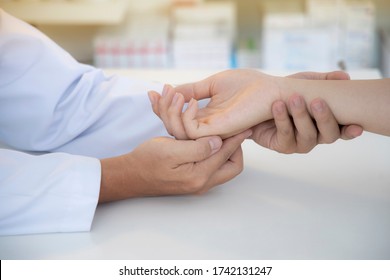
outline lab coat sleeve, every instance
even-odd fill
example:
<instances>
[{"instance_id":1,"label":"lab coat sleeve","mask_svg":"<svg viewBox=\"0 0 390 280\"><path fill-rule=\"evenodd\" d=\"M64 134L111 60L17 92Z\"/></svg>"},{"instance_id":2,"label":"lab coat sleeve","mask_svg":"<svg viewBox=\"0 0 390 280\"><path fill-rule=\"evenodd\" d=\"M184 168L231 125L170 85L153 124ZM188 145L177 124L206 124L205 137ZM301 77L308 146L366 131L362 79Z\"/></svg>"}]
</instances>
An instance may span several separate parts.
<instances>
[{"instance_id":1,"label":"lab coat sleeve","mask_svg":"<svg viewBox=\"0 0 390 280\"><path fill-rule=\"evenodd\" d=\"M161 121L153 114L147 94L148 90L161 91L163 84L116 76L107 76L99 69L77 62L71 56L38 30L0 10L0 141L18 150L45 152L63 152L100 158L114 156L127 153L146 140L156 136L167 135Z\"/></svg>"},{"instance_id":2,"label":"lab coat sleeve","mask_svg":"<svg viewBox=\"0 0 390 280\"><path fill-rule=\"evenodd\" d=\"M42 155L32 155L12 150L0 149L0 235L29 234L33 233L86 231L90 230L99 195L100 175L101 171L99 160L82 156L78 156L61 153L54 153Z\"/></svg>"}]
</instances>

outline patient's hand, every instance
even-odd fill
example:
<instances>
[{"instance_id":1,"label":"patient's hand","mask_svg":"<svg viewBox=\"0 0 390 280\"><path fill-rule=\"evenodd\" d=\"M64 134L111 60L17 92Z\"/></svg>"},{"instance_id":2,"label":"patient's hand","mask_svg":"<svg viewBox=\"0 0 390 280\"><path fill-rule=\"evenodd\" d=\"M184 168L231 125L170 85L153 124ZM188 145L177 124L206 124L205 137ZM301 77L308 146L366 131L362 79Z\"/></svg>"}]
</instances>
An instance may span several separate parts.
<instances>
[{"instance_id":1,"label":"patient's hand","mask_svg":"<svg viewBox=\"0 0 390 280\"><path fill-rule=\"evenodd\" d=\"M248 129L257 124L272 118L271 107L273 102L279 99L277 77L270 76L254 70L228 70L212 76L200 82L176 88L176 90L169 86L165 87L161 99L153 107L154 111L163 121L168 131L177 137L183 137L181 128L179 136L175 130L181 118L185 133L189 138L194 139L208 135L219 135L224 139ZM198 100L206 98L211 98L206 107L198 109ZM187 110L182 113L183 100L189 102ZM158 99L154 93L150 93L150 97ZM176 92L184 94L182 96Z\"/></svg>"},{"instance_id":2,"label":"patient's hand","mask_svg":"<svg viewBox=\"0 0 390 280\"><path fill-rule=\"evenodd\" d=\"M283 153L307 153L319 143L331 143L340 138L351 139L359 136L362 132L362 128L355 125L340 127L327 105L324 101L317 99L310 104L311 116L302 98L298 95L294 95L286 104L277 100L272 102L273 94L259 91L258 95L262 96L265 100L258 110L251 108L256 112L248 112L248 108L253 107L256 100L245 99L245 95L257 94L256 90L258 86L253 80L271 77L252 70L236 70L222 72L196 83L187 84L173 88L169 86L164 87L163 97L153 91L149 95L151 99L154 112L162 119L169 133L179 139L188 139L191 135L188 130L198 132L201 126L212 132L213 127L220 126L219 130L215 129L214 133L224 136L220 131L233 134L237 126L231 126L227 124L234 122L242 128L249 125L250 118L261 117L268 119L252 126L253 133L252 139L262 146ZM339 72L321 73L309 72L294 74L289 78L314 79L349 79L349 75ZM211 101L206 108L197 110L196 101L191 101L188 109L182 113L184 103L192 98L201 99L211 97ZM209 122L208 117L213 113L220 117L213 116ZM234 98L234 95L242 95L241 98ZM251 101L248 106L243 106L247 101ZM263 91L267 85L262 85ZM268 87L272 89L272 82ZM267 109L265 104L269 104ZM214 126L209 125L214 122Z\"/></svg>"}]
</instances>

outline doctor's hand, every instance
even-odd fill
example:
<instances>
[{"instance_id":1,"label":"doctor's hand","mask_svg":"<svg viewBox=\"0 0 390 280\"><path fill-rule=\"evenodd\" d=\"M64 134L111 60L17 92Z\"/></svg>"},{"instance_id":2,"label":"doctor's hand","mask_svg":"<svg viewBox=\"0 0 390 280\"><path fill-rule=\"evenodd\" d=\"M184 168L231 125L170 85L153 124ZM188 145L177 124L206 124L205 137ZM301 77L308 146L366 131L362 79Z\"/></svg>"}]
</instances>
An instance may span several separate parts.
<instances>
[{"instance_id":1,"label":"doctor's hand","mask_svg":"<svg viewBox=\"0 0 390 280\"><path fill-rule=\"evenodd\" d=\"M135 197L154 196L178 195L204 193L213 187L227 182L239 174L243 168L243 163L241 143L251 135L252 131L248 130L233 137L223 140L219 136L206 137L195 140L177 140L165 137L157 138L147 141L128 154L121 156L101 160L102 174L99 203Z\"/></svg>"},{"instance_id":2,"label":"doctor's hand","mask_svg":"<svg viewBox=\"0 0 390 280\"><path fill-rule=\"evenodd\" d=\"M295 153L306 153L312 150L316 145L333 143L340 138L346 140L354 139L362 134L363 130L361 126L355 125L339 126L336 119L327 104L322 99L317 99L309 104L312 115L310 115L307 107L300 95L295 95L290 98L286 104L282 101L275 101L271 107L273 119L259 124L252 128L253 132L252 139L261 146L286 154ZM306 72L297 73L287 77L291 78L314 80L349 80L350 78L347 73L340 71L328 72L330 73Z\"/></svg>"}]
</instances>

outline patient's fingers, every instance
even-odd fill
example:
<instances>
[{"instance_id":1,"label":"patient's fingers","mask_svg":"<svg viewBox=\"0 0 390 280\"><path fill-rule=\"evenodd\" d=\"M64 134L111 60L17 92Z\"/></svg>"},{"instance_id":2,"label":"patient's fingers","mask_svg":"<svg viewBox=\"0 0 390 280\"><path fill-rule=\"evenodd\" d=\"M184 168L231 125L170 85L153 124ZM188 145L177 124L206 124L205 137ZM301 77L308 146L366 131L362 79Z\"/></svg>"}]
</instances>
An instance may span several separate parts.
<instances>
[{"instance_id":1,"label":"patient's fingers","mask_svg":"<svg viewBox=\"0 0 390 280\"><path fill-rule=\"evenodd\" d=\"M161 97L160 94L154 91L149 91L148 94L148 96L150 100L152 107L153 112L160 118L159 107L159 101Z\"/></svg>"},{"instance_id":2,"label":"patient's fingers","mask_svg":"<svg viewBox=\"0 0 390 280\"><path fill-rule=\"evenodd\" d=\"M169 121L168 110L176 93L172 86L168 85L165 85L160 99L158 105L158 110L161 118L167 130L170 135L173 135L172 130L171 124Z\"/></svg>"},{"instance_id":3,"label":"patient's fingers","mask_svg":"<svg viewBox=\"0 0 390 280\"><path fill-rule=\"evenodd\" d=\"M166 115L168 119L162 121L165 123L169 123L169 126L171 131L171 135L175 137L176 139L181 140L187 140L188 138L183 124L182 117L182 112L184 105L185 101L183 95L180 93L175 93L174 97L173 97L171 105L168 108L167 114Z\"/></svg>"},{"instance_id":4,"label":"patient's fingers","mask_svg":"<svg viewBox=\"0 0 390 280\"><path fill-rule=\"evenodd\" d=\"M156 91L149 91L148 94L154 112L163 122L169 134L180 140L184 140L188 139L184 127L181 117L185 101L183 95L179 93L176 93L172 86L165 85L161 97Z\"/></svg>"},{"instance_id":5,"label":"patient's fingers","mask_svg":"<svg viewBox=\"0 0 390 280\"><path fill-rule=\"evenodd\" d=\"M198 104L197 100L193 99L191 99L186 110L183 114L182 118L187 136L191 139L195 139L201 137L198 132L201 125L196 117L198 110Z\"/></svg>"}]
</instances>

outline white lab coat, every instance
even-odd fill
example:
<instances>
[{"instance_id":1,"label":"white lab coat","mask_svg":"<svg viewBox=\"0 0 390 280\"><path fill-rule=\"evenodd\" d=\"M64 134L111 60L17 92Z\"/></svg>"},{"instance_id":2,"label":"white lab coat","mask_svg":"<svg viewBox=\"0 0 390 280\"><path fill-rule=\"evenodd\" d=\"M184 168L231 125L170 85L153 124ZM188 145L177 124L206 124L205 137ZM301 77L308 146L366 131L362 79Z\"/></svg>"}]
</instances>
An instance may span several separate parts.
<instances>
[{"instance_id":1,"label":"white lab coat","mask_svg":"<svg viewBox=\"0 0 390 280\"><path fill-rule=\"evenodd\" d=\"M0 142L12 149L0 149L0 234L21 234L53 232L86 231L90 229L97 203L99 194L101 172L99 158L109 157L130 152L135 147L146 140L161 135L166 135L163 125L153 113L146 92L151 89L161 91L163 85L121 77L106 77L101 70L79 63L39 31L27 24L11 16L0 9Z\"/></svg>"}]
</instances>

